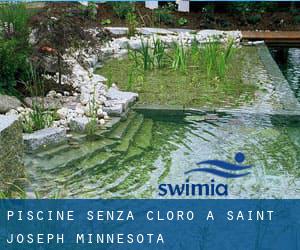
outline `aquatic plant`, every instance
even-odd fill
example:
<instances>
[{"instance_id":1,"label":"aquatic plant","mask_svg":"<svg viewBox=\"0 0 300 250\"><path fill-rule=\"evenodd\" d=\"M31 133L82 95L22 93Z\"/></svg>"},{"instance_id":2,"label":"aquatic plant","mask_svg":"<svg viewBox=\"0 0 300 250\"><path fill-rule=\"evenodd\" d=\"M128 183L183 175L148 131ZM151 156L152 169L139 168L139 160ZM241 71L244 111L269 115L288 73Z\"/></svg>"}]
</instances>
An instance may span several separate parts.
<instances>
[{"instance_id":1,"label":"aquatic plant","mask_svg":"<svg viewBox=\"0 0 300 250\"><path fill-rule=\"evenodd\" d=\"M187 51L182 43L181 44L177 43L174 43L173 48L172 64L172 68L175 70L179 70L182 72L186 72L187 68L187 65L188 55Z\"/></svg>"},{"instance_id":2,"label":"aquatic plant","mask_svg":"<svg viewBox=\"0 0 300 250\"><path fill-rule=\"evenodd\" d=\"M159 39L153 39L153 46L154 44L153 54L154 64L159 68L163 68L164 66L164 60L166 56L166 47L164 43Z\"/></svg>"},{"instance_id":3,"label":"aquatic plant","mask_svg":"<svg viewBox=\"0 0 300 250\"><path fill-rule=\"evenodd\" d=\"M151 54L151 47L148 40L147 39L146 44L142 39L141 48L139 51L141 53L143 62L143 66L144 70L148 70L152 68L153 62L153 58Z\"/></svg>"},{"instance_id":4,"label":"aquatic plant","mask_svg":"<svg viewBox=\"0 0 300 250\"><path fill-rule=\"evenodd\" d=\"M225 75L227 68L229 60L230 59L233 52L233 46L234 42L231 38L228 43L227 46L223 47L220 42L216 41L209 41L204 47L204 54L203 52L204 59L206 66L206 70L207 78L209 79L214 76L216 76L222 79L226 76Z\"/></svg>"}]
</instances>

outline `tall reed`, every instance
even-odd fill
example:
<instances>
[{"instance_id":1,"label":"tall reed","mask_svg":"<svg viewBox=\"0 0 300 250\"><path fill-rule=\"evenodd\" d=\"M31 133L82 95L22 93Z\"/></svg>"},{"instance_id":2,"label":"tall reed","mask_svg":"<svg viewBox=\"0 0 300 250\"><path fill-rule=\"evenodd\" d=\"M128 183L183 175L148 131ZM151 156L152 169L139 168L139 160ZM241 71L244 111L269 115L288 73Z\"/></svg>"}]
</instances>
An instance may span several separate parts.
<instances>
[{"instance_id":1,"label":"tall reed","mask_svg":"<svg viewBox=\"0 0 300 250\"><path fill-rule=\"evenodd\" d=\"M188 54L186 49L185 49L183 44L175 43L173 47L172 67L175 70L179 70L182 72L186 72L187 70L187 66Z\"/></svg>"}]
</instances>

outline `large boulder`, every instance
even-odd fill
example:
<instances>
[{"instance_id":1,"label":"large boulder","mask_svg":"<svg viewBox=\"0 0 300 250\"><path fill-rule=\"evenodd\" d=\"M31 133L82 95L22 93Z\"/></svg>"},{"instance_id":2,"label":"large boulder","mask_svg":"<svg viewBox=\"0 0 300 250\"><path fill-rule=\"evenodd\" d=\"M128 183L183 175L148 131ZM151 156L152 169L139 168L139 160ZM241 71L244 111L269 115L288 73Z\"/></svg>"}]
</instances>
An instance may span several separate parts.
<instances>
[{"instance_id":1,"label":"large boulder","mask_svg":"<svg viewBox=\"0 0 300 250\"><path fill-rule=\"evenodd\" d=\"M24 134L23 137L26 151L33 151L42 147L61 143L67 139L66 132L67 131L63 128L47 128L35 132L30 134Z\"/></svg>"},{"instance_id":2,"label":"large boulder","mask_svg":"<svg viewBox=\"0 0 300 250\"><path fill-rule=\"evenodd\" d=\"M16 109L17 107L21 106L21 102L15 97L6 95L0 95L0 112L1 114L5 114L7 112L12 109Z\"/></svg>"},{"instance_id":3,"label":"large boulder","mask_svg":"<svg viewBox=\"0 0 300 250\"><path fill-rule=\"evenodd\" d=\"M28 107L33 108L33 104L43 106L44 109L49 110L53 110L62 108L62 102L63 102L62 98L44 97L26 97L24 100L24 102Z\"/></svg>"}]
</instances>

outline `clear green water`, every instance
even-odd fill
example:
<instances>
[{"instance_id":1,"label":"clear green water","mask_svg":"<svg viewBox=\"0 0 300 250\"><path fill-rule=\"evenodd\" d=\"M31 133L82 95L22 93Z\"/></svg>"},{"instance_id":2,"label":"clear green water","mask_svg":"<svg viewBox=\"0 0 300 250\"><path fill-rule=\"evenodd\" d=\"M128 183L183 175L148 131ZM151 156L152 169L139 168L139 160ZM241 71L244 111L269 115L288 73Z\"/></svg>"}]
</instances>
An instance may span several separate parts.
<instances>
[{"instance_id":1,"label":"clear green water","mask_svg":"<svg viewBox=\"0 0 300 250\"><path fill-rule=\"evenodd\" d=\"M241 114L219 116L215 115L188 115L176 118L166 117L148 117L142 114L132 113L127 121L119 123L111 132L103 134L103 137L92 141L82 141L79 148L72 148L65 145L28 157L27 162L28 175L31 182L27 190L37 192L44 197L54 197L58 192L60 197L103 198L158 198L158 184L163 183L182 184L187 177L184 172L196 167L196 162L209 159L218 159L233 162L234 153L241 151L245 153L246 157L245 164L253 165L252 173L248 176L239 179L227 180L220 177L214 177L215 181L229 184L229 198L300 198L300 121L295 118L290 121L287 117L261 116ZM196 173L189 176L191 183L201 183L210 182L212 174Z\"/></svg>"}]
</instances>

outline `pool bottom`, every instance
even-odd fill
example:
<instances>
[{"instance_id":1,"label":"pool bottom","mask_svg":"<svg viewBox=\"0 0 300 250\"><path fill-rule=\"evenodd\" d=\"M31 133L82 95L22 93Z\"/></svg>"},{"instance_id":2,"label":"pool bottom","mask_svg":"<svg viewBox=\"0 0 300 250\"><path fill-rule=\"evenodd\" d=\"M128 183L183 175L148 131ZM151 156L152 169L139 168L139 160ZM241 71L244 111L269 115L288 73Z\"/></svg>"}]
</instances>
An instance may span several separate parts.
<instances>
[{"instance_id":1,"label":"pool bottom","mask_svg":"<svg viewBox=\"0 0 300 250\"><path fill-rule=\"evenodd\" d=\"M260 116L240 114L230 115L190 115L175 117L148 116L144 114L132 112L127 120L120 123L114 129L97 140L80 142L80 148L74 148L68 145L63 145L54 149L27 156L27 164L28 176L31 183L27 190L36 192L42 197L97 198L244 198L299 198L300 182L299 176L300 146L300 130L298 121L289 121L286 117ZM196 162L215 159L235 163L235 154L242 151L246 158L242 165L251 165L250 174L240 178L223 178L210 173L196 172L185 174L189 170L197 168ZM212 184L222 184L227 185L228 191L226 196L212 195L204 190L201 195L187 195L186 190L180 195L178 193L171 195L169 188L163 196L159 195L159 184L166 184L180 189L187 184Z\"/></svg>"}]
</instances>

